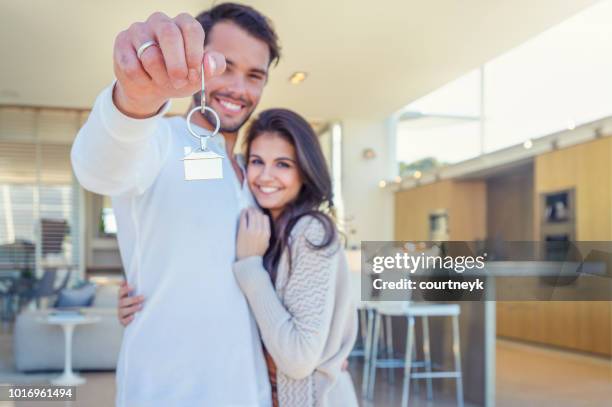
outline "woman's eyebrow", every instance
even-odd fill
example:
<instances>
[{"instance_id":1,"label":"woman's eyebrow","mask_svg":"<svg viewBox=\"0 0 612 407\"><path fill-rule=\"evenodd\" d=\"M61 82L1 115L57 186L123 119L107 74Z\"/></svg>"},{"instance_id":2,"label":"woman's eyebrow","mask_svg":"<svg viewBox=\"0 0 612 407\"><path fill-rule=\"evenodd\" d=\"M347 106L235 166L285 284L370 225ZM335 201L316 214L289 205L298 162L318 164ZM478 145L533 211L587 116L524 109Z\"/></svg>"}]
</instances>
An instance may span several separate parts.
<instances>
[{"instance_id":1,"label":"woman's eyebrow","mask_svg":"<svg viewBox=\"0 0 612 407\"><path fill-rule=\"evenodd\" d=\"M291 158L287 157L278 157L280 158L276 158L275 161L280 161L284 160L292 162L295 162L295 160Z\"/></svg>"}]
</instances>

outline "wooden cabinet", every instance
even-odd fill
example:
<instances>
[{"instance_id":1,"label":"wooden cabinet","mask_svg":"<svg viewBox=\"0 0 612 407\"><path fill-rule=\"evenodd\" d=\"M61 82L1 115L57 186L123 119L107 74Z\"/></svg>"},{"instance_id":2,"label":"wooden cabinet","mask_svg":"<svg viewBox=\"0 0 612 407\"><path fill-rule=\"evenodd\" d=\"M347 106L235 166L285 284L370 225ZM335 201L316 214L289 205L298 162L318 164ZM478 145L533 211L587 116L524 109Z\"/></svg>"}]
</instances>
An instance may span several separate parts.
<instances>
[{"instance_id":1,"label":"wooden cabinet","mask_svg":"<svg viewBox=\"0 0 612 407\"><path fill-rule=\"evenodd\" d=\"M612 356L612 338L611 333L612 311L612 302L600 301L590 301L578 302L568 301L534 302L529 301L519 302L497 302L497 335L501 337L521 340L602 355Z\"/></svg>"},{"instance_id":2,"label":"wooden cabinet","mask_svg":"<svg viewBox=\"0 0 612 407\"><path fill-rule=\"evenodd\" d=\"M544 154L536 157L534 164L535 211L534 234L544 241L547 235L569 234L572 240L586 241L591 240L612 240L612 138L607 137ZM498 335L587 352L612 356L612 302L592 302L552 302L498 303L497 311L498 319ZM568 217L570 227L562 222L557 226L552 222L546 222L546 206L544 198L560 191L570 191L568 206L571 210Z\"/></svg>"},{"instance_id":3,"label":"wooden cabinet","mask_svg":"<svg viewBox=\"0 0 612 407\"><path fill-rule=\"evenodd\" d=\"M566 234L570 240L587 241L612 241L612 136L599 139L546 153L535 157L532 164L525 165L477 180L444 180L398 192L395 198L395 238L399 240L429 240L429 221L432 213L448 213L449 240L480 240L486 238L513 241L552 240ZM497 307L497 329L499 336L602 355L612 356L612 302L541 302L498 302ZM561 196L562 205L555 204L555 196L566 193L566 198ZM553 215L550 208L562 211Z\"/></svg>"},{"instance_id":4,"label":"wooden cabinet","mask_svg":"<svg viewBox=\"0 0 612 407\"><path fill-rule=\"evenodd\" d=\"M583 241L594 240L612 240L612 136L554 151L535 157L534 174L535 199L539 199L544 194L562 190L575 190L575 196L571 199L575 200L575 239ZM542 202L535 202L536 211L535 236L542 236L540 228L544 217Z\"/></svg>"},{"instance_id":5,"label":"wooden cabinet","mask_svg":"<svg viewBox=\"0 0 612 407\"><path fill-rule=\"evenodd\" d=\"M465 241L484 240L486 233L486 185L484 181L460 181L446 180L398 192L395 198L395 239L400 240L430 240L430 223L432 214L446 213L448 217L448 240Z\"/></svg>"}]
</instances>

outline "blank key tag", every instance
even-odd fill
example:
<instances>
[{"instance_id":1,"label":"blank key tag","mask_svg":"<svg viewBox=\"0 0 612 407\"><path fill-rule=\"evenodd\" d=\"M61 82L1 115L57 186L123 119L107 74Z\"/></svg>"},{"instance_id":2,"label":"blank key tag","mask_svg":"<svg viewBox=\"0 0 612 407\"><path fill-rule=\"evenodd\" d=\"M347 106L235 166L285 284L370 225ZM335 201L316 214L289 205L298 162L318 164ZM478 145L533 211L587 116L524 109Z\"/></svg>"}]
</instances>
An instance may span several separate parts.
<instances>
[{"instance_id":1,"label":"blank key tag","mask_svg":"<svg viewBox=\"0 0 612 407\"><path fill-rule=\"evenodd\" d=\"M182 160L184 165L185 180L189 181L194 180L200 180L219 179L223 178L222 163L223 157L215 152L209 150L201 151L194 151L189 147L185 147L185 156Z\"/></svg>"}]
</instances>

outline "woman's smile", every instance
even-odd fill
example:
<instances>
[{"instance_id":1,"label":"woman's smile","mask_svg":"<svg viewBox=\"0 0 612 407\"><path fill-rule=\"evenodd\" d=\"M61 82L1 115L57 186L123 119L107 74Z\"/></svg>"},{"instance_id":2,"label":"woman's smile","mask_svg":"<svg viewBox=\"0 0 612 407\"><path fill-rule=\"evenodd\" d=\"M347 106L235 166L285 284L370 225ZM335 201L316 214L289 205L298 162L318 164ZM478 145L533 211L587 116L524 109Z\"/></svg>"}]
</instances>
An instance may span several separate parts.
<instances>
[{"instance_id":1,"label":"woman's smile","mask_svg":"<svg viewBox=\"0 0 612 407\"><path fill-rule=\"evenodd\" d=\"M265 194L271 194L277 192L282 189L280 187L276 187L268 186L257 185L258 190Z\"/></svg>"}]
</instances>

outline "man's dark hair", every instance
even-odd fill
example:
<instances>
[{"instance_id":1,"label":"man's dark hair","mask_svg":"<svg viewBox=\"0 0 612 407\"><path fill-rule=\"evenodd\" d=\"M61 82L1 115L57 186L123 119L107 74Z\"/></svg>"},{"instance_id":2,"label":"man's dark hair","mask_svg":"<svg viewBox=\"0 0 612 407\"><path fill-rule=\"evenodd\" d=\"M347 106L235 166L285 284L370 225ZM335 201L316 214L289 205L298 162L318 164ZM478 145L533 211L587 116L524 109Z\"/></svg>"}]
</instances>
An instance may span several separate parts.
<instances>
[{"instance_id":1,"label":"man's dark hair","mask_svg":"<svg viewBox=\"0 0 612 407\"><path fill-rule=\"evenodd\" d=\"M221 3L208 10L203 12L196 17L202 26L206 34L205 41L205 45L209 38L208 34L216 23L223 21L228 21L235 24L247 32L252 36L264 42L268 45L270 53L269 64L273 62L278 63L280 56L280 46L278 43L278 38L269 19L253 8L245 5L234 3Z\"/></svg>"}]
</instances>

